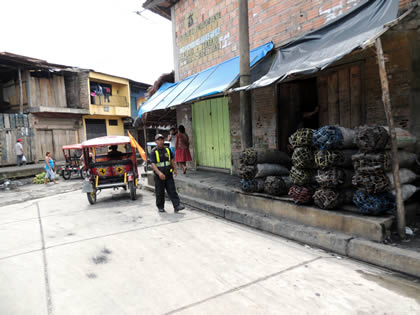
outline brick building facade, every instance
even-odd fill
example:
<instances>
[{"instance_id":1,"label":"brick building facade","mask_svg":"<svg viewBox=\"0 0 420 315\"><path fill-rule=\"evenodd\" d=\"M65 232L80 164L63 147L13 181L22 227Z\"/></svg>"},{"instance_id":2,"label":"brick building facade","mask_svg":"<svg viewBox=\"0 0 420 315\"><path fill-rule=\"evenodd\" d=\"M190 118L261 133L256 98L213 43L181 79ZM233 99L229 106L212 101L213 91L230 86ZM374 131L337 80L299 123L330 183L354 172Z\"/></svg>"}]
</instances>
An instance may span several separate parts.
<instances>
[{"instance_id":1,"label":"brick building facade","mask_svg":"<svg viewBox=\"0 0 420 315\"><path fill-rule=\"evenodd\" d=\"M175 62L178 66L176 79L181 80L188 76L238 55L239 51L238 1L232 0L182 0L175 3L173 7L173 17L175 28L176 47L178 58ZM363 0L329 0L319 1L309 0L303 1L281 0L249 0L249 25L250 47L252 49L272 40L276 46L320 27L359 4ZM413 1L403 0L399 2L402 9Z\"/></svg>"},{"instance_id":2,"label":"brick building facade","mask_svg":"<svg viewBox=\"0 0 420 315\"><path fill-rule=\"evenodd\" d=\"M251 91L251 99L253 111L253 142L256 147L285 149L288 137L296 128L295 115L302 105L307 94L312 94L313 102L320 105L319 124L341 124L349 127L372 123L386 124L385 114L383 108L380 82L375 50L371 48L350 55L333 64L327 69L310 76L301 77L297 80L272 85ZM174 36L174 52L177 80L181 80L195 73L239 55L238 14L238 1L228 0L183 0L168 2L168 8L152 6L153 1L147 1L145 7L161 15L164 10L171 16ZM251 49L270 41L277 47L322 26L364 1L360 0L297 1L283 0L249 0L249 32ZM419 47L417 43L420 35L419 26L420 18L417 7L412 14L382 36L385 54L388 58L387 69L390 81L391 98L397 123L420 137L420 124L412 117L420 111L418 94L420 83L418 64ZM233 172L237 170L240 147L239 95L233 92L229 97L230 134L233 166ZM178 124L184 124L189 134L194 137L191 104L177 106ZM418 1L402 0L399 3L401 13ZM348 108L350 103L355 104L353 117L346 115L344 110L340 113L340 108ZM324 107L329 102L334 102L337 109L335 113ZM310 93L301 93L309 89Z\"/></svg>"}]
</instances>

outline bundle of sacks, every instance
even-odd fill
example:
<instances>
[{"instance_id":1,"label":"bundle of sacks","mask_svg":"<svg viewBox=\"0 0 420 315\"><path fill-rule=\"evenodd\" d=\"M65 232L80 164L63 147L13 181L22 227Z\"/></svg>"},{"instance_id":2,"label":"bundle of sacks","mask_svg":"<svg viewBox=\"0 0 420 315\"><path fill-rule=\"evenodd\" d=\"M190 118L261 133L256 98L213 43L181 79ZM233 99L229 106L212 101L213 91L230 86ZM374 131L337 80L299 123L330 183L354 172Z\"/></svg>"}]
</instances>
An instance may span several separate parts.
<instances>
[{"instance_id":1,"label":"bundle of sacks","mask_svg":"<svg viewBox=\"0 0 420 315\"><path fill-rule=\"evenodd\" d=\"M391 170L392 162L391 153L385 150L389 147L390 137L387 128L379 126L366 126L357 128L355 142L359 149L359 153L352 156L355 173L352 181L353 185L358 188L353 197L353 203L359 208L361 213L372 215L378 215L395 209L396 205L393 178ZM415 166L417 158L416 154L400 150L398 152L398 160L400 168L400 180L402 185L403 199L407 200L417 191L417 187L409 184L417 179L417 175L410 169ZM397 128L397 146L401 149L416 142L414 137L410 135L402 129Z\"/></svg>"},{"instance_id":2,"label":"bundle of sacks","mask_svg":"<svg viewBox=\"0 0 420 315\"><path fill-rule=\"evenodd\" d=\"M349 193L348 188L351 184L352 171L351 166L351 156L356 152L350 149L354 148L354 130L338 126L327 125L320 128L314 132L313 139L313 143L316 150L315 157L315 162L317 169L315 177L316 182L319 186L316 190L313 196L315 205L323 209L333 209L348 201L348 196L352 196L353 190Z\"/></svg>"},{"instance_id":3,"label":"bundle of sacks","mask_svg":"<svg viewBox=\"0 0 420 315\"><path fill-rule=\"evenodd\" d=\"M314 185L315 168L315 164L312 140L314 131L312 129L302 128L297 131L289 137L289 143L293 149L292 162L292 167L290 173L290 178L294 185L289 190L288 194L296 204L307 204L312 202L312 197L314 192L313 183Z\"/></svg>"},{"instance_id":4,"label":"bundle of sacks","mask_svg":"<svg viewBox=\"0 0 420 315\"><path fill-rule=\"evenodd\" d=\"M260 192L264 192L271 195L281 196L287 193L288 182L286 178L289 174L288 166L290 165L290 159L287 154L281 151L272 149L265 150L265 149L248 148L241 152L240 157L240 162L239 175L241 178L241 187L243 191L251 193Z\"/></svg>"}]
</instances>

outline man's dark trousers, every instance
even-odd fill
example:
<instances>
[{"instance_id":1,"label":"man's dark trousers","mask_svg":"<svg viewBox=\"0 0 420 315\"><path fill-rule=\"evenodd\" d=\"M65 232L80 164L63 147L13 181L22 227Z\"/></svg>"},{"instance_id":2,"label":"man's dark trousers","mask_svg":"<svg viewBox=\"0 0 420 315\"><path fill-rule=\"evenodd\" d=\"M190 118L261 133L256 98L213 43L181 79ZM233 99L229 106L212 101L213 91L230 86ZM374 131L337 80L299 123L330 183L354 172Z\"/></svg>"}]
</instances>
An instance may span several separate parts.
<instances>
[{"instance_id":1,"label":"man's dark trousers","mask_svg":"<svg viewBox=\"0 0 420 315\"><path fill-rule=\"evenodd\" d=\"M177 208L180 204L180 200L176 190L174 179L172 174L165 174L166 178L165 180L161 180L158 175L155 174L154 179L155 183L156 205L158 209L164 209L165 197L165 188L174 207L175 208Z\"/></svg>"}]
</instances>

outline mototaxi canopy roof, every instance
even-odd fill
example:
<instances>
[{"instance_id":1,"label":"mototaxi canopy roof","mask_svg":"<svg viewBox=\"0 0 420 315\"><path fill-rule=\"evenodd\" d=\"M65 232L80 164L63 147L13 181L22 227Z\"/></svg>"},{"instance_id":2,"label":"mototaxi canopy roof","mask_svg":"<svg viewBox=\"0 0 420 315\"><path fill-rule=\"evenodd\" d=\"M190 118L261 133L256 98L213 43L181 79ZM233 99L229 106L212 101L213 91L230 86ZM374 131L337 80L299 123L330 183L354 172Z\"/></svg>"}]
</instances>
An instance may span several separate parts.
<instances>
[{"instance_id":1,"label":"mototaxi canopy roof","mask_svg":"<svg viewBox=\"0 0 420 315\"><path fill-rule=\"evenodd\" d=\"M95 147L102 147L116 145L131 144L130 138L127 136L103 136L105 137L101 137L95 138L82 142L82 148Z\"/></svg>"},{"instance_id":2,"label":"mototaxi canopy roof","mask_svg":"<svg viewBox=\"0 0 420 315\"><path fill-rule=\"evenodd\" d=\"M80 144L74 144L70 145L66 145L62 146L62 150L78 150L82 149L82 145Z\"/></svg>"}]
</instances>

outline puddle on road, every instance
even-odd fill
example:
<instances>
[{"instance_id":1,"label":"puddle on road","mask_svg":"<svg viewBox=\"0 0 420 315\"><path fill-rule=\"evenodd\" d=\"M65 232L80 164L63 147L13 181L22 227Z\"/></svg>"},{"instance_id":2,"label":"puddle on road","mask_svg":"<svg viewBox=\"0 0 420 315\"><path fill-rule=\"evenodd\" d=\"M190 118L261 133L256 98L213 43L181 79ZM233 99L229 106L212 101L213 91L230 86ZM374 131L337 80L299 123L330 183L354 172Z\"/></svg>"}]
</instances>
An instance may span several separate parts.
<instances>
[{"instance_id":1,"label":"puddle on road","mask_svg":"<svg viewBox=\"0 0 420 315\"><path fill-rule=\"evenodd\" d=\"M420 284L412 281L413 280L406 279L398 275L387 275L385 274L379 275L368 273L362 270L356 270L366 280L374 282L380 286L386 289L394 292L402 296L413 299L420 305Z\"/></svg>"}]
</instances>

